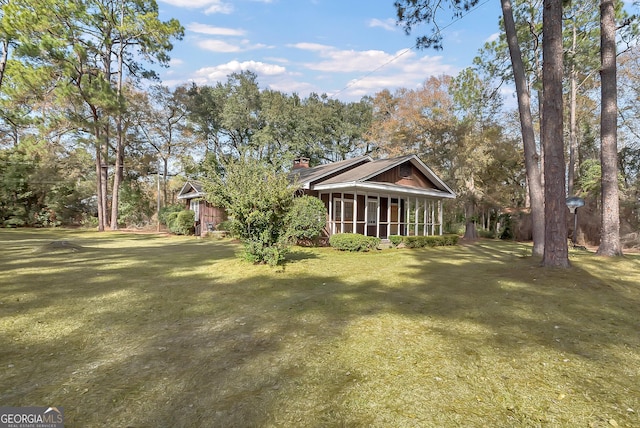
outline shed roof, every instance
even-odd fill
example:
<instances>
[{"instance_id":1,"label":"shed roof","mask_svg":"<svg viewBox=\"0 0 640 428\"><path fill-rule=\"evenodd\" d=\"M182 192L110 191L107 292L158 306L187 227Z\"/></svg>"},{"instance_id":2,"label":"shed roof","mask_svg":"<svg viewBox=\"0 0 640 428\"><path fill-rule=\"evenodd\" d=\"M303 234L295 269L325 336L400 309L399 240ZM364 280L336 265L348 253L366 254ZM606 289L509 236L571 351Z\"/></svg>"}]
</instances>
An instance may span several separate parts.
<instances>
[{"instance_id":1,"label":"shed roof","mask_svg":"<svg viewBox=\"0 0 640 428\"><path fill-rule=\"evenodd\" d=\"M192 199L206 196L201 182L195 181L188 181L184 184L177 197L179 199Z\"/></svg>"}]
</instances>

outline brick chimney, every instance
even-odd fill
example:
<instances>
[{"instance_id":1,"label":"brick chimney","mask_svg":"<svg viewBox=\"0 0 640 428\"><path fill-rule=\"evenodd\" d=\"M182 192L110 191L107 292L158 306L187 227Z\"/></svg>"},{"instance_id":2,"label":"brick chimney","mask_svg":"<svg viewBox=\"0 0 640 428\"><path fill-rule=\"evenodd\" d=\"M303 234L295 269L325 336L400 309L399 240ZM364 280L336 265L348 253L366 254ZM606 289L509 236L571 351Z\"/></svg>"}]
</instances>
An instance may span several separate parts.
<instances>
[{"instance_id":1,"label":"brick chimney","mask_svg":"<svg viewBox=\"0 0 640 428\"><path fill-rule=\"evenodd\" d=\"M296 169L309 168L309 158L303 157L299 157L293 160L293 169L296 170Z\"/></svg>"}]
</instances>

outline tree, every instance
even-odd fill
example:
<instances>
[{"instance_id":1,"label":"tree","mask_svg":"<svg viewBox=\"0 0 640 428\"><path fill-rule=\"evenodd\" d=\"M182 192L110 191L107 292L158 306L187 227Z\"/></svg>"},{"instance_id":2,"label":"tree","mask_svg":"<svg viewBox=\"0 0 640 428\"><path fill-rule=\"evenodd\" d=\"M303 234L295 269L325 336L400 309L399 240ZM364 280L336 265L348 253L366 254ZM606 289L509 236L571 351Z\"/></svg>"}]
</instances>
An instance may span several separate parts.
<instances>
[{"instance_id":1,"label":"tree","mask_svg":"<svg viewBox=\"0 0 640 428\"><path fill-rule=\"evenodd\" d=\"M578 97L593 88L597 81L592 78L599 67L597 57L596 46L593 41L598 35L599 29L597 25L597 0L591 0L584 2L574 2L566 6L565 13L568 30L565 39L569 41L565 48L566 54L566 73L569 77L569 157L567 169L567 195L575 195L574 184L576 180L576 171L579 166L579 124Z\"/></svg>"},{"instance_id":2,"label":"tree","mask_svg":"<svg viewBox=\"0 0 640 428\"><path fill-rule=\"evenodd\" d=\"M303 100L296 94L291 95L271 90L260 90L255 72L243 71L230 74L224 84L220 83L213 87L193 85L189 88L187 106L189 123L193 131L206 146L205 154L221 165L230 159L253 158L270 164L277 170L287 170L296 156L309 156L311 164L341 160L370 152L363 134L371 122L372 107L369 98L364 98L358 102L347 103L330 98L325 95L311 94Z\"/></svg>"},{"instance_id":3,"label":"tree","mask_svg":"<svg viewBox=\"0 0 640 428\"><path fill-rule=\"evenodd\" d=\"M505 27L516 85L525 153L525 163L530 191L531 205L533 223L534 255L542 256L544 247L544 203L543 192L538 164L538 157L535 147L535 136L533 132L533 123L530 106L530 95L527 88L523 65L514 24L511 4L510 0L501 0ZM394 2L397 12L398 20L404 24L407 34L411 31L414 25L425 22L432 25L432 34L419 37L416 44L419 47L433 47L437 49L442 49L442 36L438 29L438 18L437 13L442 10L442 4L428 0L403 0ZM452 0L447 4L453 11L455 16L461 16L464 12L477 4L478 0L468 0L458 1Z\"/></svg>"},{"instance_id":4,"label":"tree","mask_svg":"<svg viewBox=\"0 0 640 428\"><path fill-rule=\"evenodd\" d=\"M459 119L456 128L457 143L451 151L452 160L453 182L457 183L458 195L464 200L466 223L464 239L474 239L478 237L476 225L480 208L513 206L514 202L507 199L500 201L501 197L492 195L490 190L496 187L496 179L501 184L502 192L513 196L513 192L504 192L507 184L501 174L505 167L494 164L496 158L506 162L511 142L504 137L502 128L497 122L501 101L490 87L489 82L481 79L472 69L467 68L452 80L449 90ZM517 176L516 172L512 170L510 175ZM494 168L496 173L491 173Z\"/></svg>"},{"instance_id":5,"label":"tree","mask_svg":"<svg viewBox=\"0 0 640 428\"><path fill-rule=\"evenodd\" d=\"M287 237L295 243L312 243L318 239L326 225L326 209L322 201L316 197L304 195L295 198L292 206L286 216L285 222L287 229L286 233Z\"/></svg>"},{"instance_id":6,"label":"tree","mask_svg":"<svg viewBox=\"0 0 640 428\"><path fill-rule=\"evenodd\" d=\"M170 164L181 156L186 154L192 141L186 130L186 123L187 109L186 104L187 96L185 87L178 87L172 91L168 87L161 85L154 85L144 92L130 90L131 94L126 95L129 100L127 114L137 131L147 150L155 154L162 165L162 202L166 203L168 199L168 192L167 188Z\"/></svg>"},{"instance_id":7,"label":"tree","mask_svg":"<svg viewBox=\"0 0 640 428\"><path fill-rule=\"evenodd\" d=\"M562 25L562 0L545 0L543 16L543 90L544 96L542 120L542 137L544 145L545 209L545 243L543 259L543 267L569 267L568 252L568 240L567 215L565 187L565 172L563 126L563 48Z\"/></svg>"},{"instance_id":8,"label":"tree","mask_svg":"<svg viewBox=\"0 0 640 428\"><path fill-rule=\"evenodd\" d=\"M619 217L619 208L617 158L617 93L616 60L616 29L614 0L601 0L601 7L601 107L601 157L602 179L601 228L601 239L597 254L604 256L617 256L622 255L619 233L620 222Z\"/></svg>"},{"instance_id":9,"label":"tree","mask_svg":"<svg viewBox=\"0 0 640 428\"><path fill-rule=\"evenodd\" d=\"M219 175L215 169L204 184L210 201L217 206L224 207L232 220L232 233L241 239L244 245L243 257L255 263L266 263L277 266L283 260L287 250L285 217L293 202L295 188L284 173L275 172L270 166L250 158L239 158L226 164L224 175Z\"/></svg>"},{"instance_id":10,"label":"tree","mask_svg":"<svg viewBox=\"0 0 640 428\"><path fill-rule=\"evenodd\" d=\"M42 0L36 3L17 0L4 9L3 21L7 19L20 44L14 55L27 64L48 66L57 73L51 81L56 82L56 96L68 106L66 116L73 119L79 131L93 136L97 183L99 230L103 230L108 223L108 169L111 158L115 161L114 186L112 193L112 227L117 227L118 191L124 165L124 135L122 131L122 113L125 106L122 93L125 71L132 81L156 76L146 66L155 62L166 65L169 59L167 53L172 48L171 39L182 37L183 29L175 18L163 23L158 18L158 6L154 0L88 0L72 2L62 2L55 0ZM112 142L114 122L116 131L116 141Z\"/></svg>"},{"instance_id":11,"label":"tree","mask_svg":"<svg viewBox=\"0 0 640 428\"><path fill-rule=\"evenodd\" d=\"M447 76L428 79L421 88L413 90L400 88L392 95L387 89L373 96L373 122L367 134L379 154L391 156L417 154L447 182L453 187L458 195L456 209L465 220L465 238L472 239L477 237L476 225L482 211L521 204L524 181L520 172L522 165L517 159L521 155L512 139L506 137L496 115L500 103L486 81L482 81L471 69L466 69L453 79Z\"/></svg>"}]
</instances>

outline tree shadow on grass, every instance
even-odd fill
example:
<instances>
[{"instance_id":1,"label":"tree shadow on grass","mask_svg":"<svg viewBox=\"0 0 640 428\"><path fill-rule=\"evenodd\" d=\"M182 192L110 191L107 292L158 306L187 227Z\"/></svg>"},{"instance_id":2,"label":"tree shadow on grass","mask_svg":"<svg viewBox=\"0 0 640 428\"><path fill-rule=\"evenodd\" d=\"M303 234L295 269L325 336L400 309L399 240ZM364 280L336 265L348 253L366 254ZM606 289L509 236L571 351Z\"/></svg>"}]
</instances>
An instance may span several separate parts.
<instances>
[{"instance_id":1,"label":"tree shadow on grass","mask_svg":"<svg viewBox=\"0 0 640 428\"><path fill-rule=\"evenodd\" d=\"M479 390L454 391L450 384L465 385L464 374L476 375L498 361L507 365L497 382L505 389L517 373L528 381L543 372L525 365L532 362L559 365L563 358L583 360L589 368L610 364L620 379L619 388L632 392L633 377L622 378L627 364L638 352L621 362L610 350L620 348L638 349L638 294L624 292L638 287L634 280L618 279L612 285L575 266L572 271L545 271L521 256L520 246L479 245L443 250L411 250L402 254L340 255L340 259L355 266L351 274L333 273L312 250L295 260L288 271L274 273L270 268L241 265L246 274L236 277L231 270L234 246L174 244L165 247L145 246L88 254L67 270L42 279L35 272L16 275L60 291L33 297L23 306L2 307L3 315L33 313L31 317L15 319L23 325L0 332L2 342L12 344L0 352L0 367L13 366L0 381L0 401L22 406L45 402L63 406L70 426L243 426L412 425L411 413L421 414L426 424L443 415L453 418L453 410L411 402L406 389L396 391L409 415L390 419L397 398L385 396L413 364L429 377L411 375L410 384L424 402L430 393L469 395ZM517 406L490 409L497 424L517 421ZM562 367L574 389L584 388L591 375ZM444 347L451 364L432 358L441 356L431 348ZM15 282L16 291L33 295L32 287ZM471 412L481 412L483 404L472 397ZM389 260L399 260L404 265L383 270ZM470 424L486 422L487 413L480 413ZM599 379L604 396L611 382ZM299 266L310 266L318 271L295 271ZM520 409L523 416L534 414L535 410ZM360 264L362 260L371 260L366 269ZM38 318L52 325L38 326ZM401 275L401 280L392 281L390 275Z\"/></svg>"}]
</instances>

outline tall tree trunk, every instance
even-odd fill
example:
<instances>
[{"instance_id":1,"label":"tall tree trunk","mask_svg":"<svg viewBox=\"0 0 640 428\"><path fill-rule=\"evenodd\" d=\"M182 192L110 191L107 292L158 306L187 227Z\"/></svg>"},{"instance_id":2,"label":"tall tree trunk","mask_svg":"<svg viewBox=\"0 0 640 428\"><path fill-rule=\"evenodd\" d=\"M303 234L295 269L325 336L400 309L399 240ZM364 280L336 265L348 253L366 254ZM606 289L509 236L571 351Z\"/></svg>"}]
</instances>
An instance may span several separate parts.
<instances>
[{"instance_id":1,"label":"tall tree trunk","mask_svg":"<svg viewBox=\"0 0 640 428\"><path fill-rule=\"evenodd\" d=\"M118 135L118 141L115 152L115 169L113 175L113 182L111 206L111 221L110 226L111 230L118 230L119 204L119 191L123 178L123 172L124 148L120 141L121 135ZM117 129L119 134L122 132L118 123Z\"/></svg>"},{"instance_id":2,"label":"tall tree trunk","mask_svg":"<svg viewBox=\"0 0 640 428\"><path fill-rule=\"evenodd\" d=\"M577 119L576 115L577 91L577 73L575 61L575 56L577 48L577 26L574 18L572 21L572 50L571 48L572 59L570 81L570 113L569 117L570 123L570 135L569 158L568 170L567 177L568 181L567 192L570 197L574 194L574 188L576 165L576 156L578 144L577 139Z\"/></svg>"},{"instance_id":3,"label":"tall tree trunk","mask_svg":"<svg viewBox=\"0 0 640 428\"><path fill-rule=\"evenodd\" d=\"M102 193L103 186L102 185L102 166L101 145L100 140L99 131L96 131L96 152L95 156L96 170L96 188L97 204L98 226L98 231L102 232L105 230L104 209Z\"/></svg>"},{"instance_id":4,"label":"tall tree trunk","mask_svg":"<svg viewBox=\"0 0 640 428\"><path fill-rule=\"evenodd\" d=\"M602 172L601 223L601 240L596 254L604 256L617 256L622 255L621 245L619 235L619 207L618 184L617 155L617 112L616 51L615 40L616 32L614 0L601 0L601 96L601 168Z\"/></svg>"},{"instance_id":5,"label":"tall tree trunk","mask_svg":"<svg viewBox=\"0 0 640 428\"><path fill-rule=\"evenodd\" d=\"M478 235L476 225L476 200L475 196L476 192L475 185L475 181L472 174L469 179L465 180L467 189L468 199L465 205L465 212L466 222L465 231L463 239L470 240L474 240L478 238Z\"/></svg>"},{"instance_id":6,"label":"tall tree trunk","mask_svg":"<svg viewBox=\"0 0 640 428\"><path fill-rule=\"evenodd\" d=\"M120 4L121 8L120 13L120 32L118 56L118 72L117 91L118 107L116 121L116 138L117 140L115 154L115 167L112 194L111 229L118 230L119 205L119 192L123 178L124 160L124 134L122 125L123 117L122 87L123 85L123 64L124 44L122 34L124 23L124 1L121 0Z\"/></svg>"},{"instance_id":7,"label":"tall tree trunk","mask_svg":"<svg viewBox=\"0 0 640 428\"><path fill-rule=\"evenodd\" d=\"M545 211L545 244L543 260L543 267L569 267L568 252L568 242L567 211L565 189L565 171L563 129L563 95L562 90L563 62L562 17L562 0L544 0L543 13L543 85L544 97L542 123L542 138L544 143Z\"/></svg>"},{"instance_id":8,"label":"tall tree trunk","mask_svg":"<svg viewBox=\"0 0 640 428\"><path fill-rule=\"evenodd\" d=\"M109 181L109 130L107 129L101 134L102 146L102 153L101 176L102 196L102 200L104 228L105 228L110 224L109 217L109 204L108 197L109 191L108 187Z\"/></svg>"},{"instance_id":9,"label":"tall tree trunk","mask_svg":"<svg viewBox=\"0 0 640 428\"><path fill-rule=\"evenodd\" d=\"M167 192L168 172L168 159L167 157L163 157L163 206L167 206Z\"/></svg>"},{"instance_id":10,"label":"tall tree trunk","mask_svg":"<svg viewBox=\"0 0 640 428\"><path fill-rule=\"evenodd\" d=\"M100 118L99 113L96 107L92 105L88 105L91 111L94 129L94 133L96 152L95 156L96 168L96 191L98 215L98 231L104 231L107 223L107 201L106 195L107 187L106 182L108 179L106 164L106 154L103 142L104 138L101 131L100 124Z\"/></svg>"},{"instance_id":11,"label":"tall tree trunk","mask_svg":"<svg viewBox=\"0 0 640 428\"><path fill-rule=\"evenodd\" d=\"M525 165L531 205L533 244L533 255L542 256L545 248L544 217L544 199L539 166L538 164L539 158L537 153L530 102L530 94L526 84L526 80L520 48L518 42L512 7L510 0L501 0L504 21L516 88L525 156Z\"/></svg>"}]
</instances>

